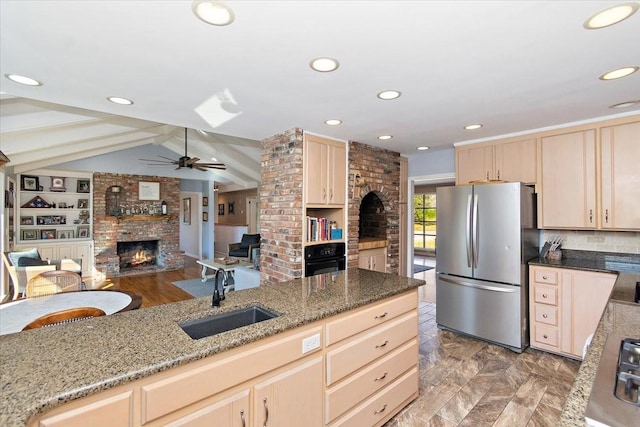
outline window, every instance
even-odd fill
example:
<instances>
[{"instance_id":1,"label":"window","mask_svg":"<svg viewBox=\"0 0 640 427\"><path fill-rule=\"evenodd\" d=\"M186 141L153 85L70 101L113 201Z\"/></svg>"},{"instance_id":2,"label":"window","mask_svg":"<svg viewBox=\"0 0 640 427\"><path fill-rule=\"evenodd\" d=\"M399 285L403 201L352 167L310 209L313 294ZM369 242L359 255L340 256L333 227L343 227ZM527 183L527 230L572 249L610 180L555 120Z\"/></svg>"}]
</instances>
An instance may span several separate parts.
<instances>
[{"instance_id":1,"label":"window","mask_svg":"<svg viewBox=\"0 0 640 427\"><path fill-rule=\"evenodd\" d=\"M436 222L437 218L436 197L435 192L414 195L414 214L413 235L414 249L422 249L435 254L436 246Z\"/></svg>"}]
</instances>

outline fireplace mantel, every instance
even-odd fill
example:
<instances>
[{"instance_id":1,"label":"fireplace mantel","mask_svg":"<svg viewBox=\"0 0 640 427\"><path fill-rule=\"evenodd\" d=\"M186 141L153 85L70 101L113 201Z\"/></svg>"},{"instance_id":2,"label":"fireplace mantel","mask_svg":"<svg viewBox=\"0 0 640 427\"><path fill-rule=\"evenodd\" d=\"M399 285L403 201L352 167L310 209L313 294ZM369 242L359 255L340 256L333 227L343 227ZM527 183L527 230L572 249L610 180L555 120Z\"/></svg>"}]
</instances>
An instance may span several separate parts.
<instances>
[{"instance_id":1,"label":"fireplace mantel","mask_svg":"<svg viewBox=\"0 0 640 427\"><path fill-rule=\"evenodd\" d=\"M132 215L128 216L106 216L104 220L111 221L116 221L119 223L123 221L157 221L168 220L166 221L177 219L177 215Z\"/></svg>"}]
</instances>

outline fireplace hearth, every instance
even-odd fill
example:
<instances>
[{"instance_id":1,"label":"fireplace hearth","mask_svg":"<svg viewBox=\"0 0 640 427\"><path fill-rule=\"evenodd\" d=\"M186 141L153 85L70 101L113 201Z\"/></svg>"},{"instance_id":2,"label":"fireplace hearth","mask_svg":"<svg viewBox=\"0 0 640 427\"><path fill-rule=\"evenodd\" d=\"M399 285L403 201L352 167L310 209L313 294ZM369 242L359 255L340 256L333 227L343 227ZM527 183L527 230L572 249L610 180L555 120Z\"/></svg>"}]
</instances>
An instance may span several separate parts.
<instances>
[{"instance_id":1,"label":"fireplace hearth","mask_svg":"<svg viewBox=\"0 0 640 427\"><path fill-rule=\"evenodd\" d=\"M157 265L159 257L158 255L159 241L157 240L150 240L148 241L117 242L117 254L119 258L119 267L121 272L125 271L145 268Z\"/></svg>"}]
</instances>

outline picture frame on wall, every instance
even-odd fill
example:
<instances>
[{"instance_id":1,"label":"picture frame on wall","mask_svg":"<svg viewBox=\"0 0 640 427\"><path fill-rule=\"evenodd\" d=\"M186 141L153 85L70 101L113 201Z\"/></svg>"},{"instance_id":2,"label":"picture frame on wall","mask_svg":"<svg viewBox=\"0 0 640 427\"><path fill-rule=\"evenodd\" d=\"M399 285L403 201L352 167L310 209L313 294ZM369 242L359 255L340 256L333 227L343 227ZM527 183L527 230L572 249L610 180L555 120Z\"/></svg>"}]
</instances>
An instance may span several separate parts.
<instances>
[{"instance_id":1,"label":"picture frame on wall","mask_svg":"<svg viewBox=\"0 0 640 427\"><path fill-rule=\"evenodd\" d=\"M228 205L228 213L230 214L234 214L234 202L229 202Z\"/></svg>"},{"instance_id":2,"label":"picture frame on wall","mask_svg":"<svg viewBox=\"0 0 640 427\"><path fill-rule=\"evenodd\" d=\"M225 213L225 205L223 204L218 204L218 214L219 216L223 216Z\"/></svg>"},{"instance_id":3,"label":"picture frame on wall","mask_svg":"<svg viewBox=\"0 0 640 427\"><path fill-rule=\"evenodd\" d=\"M203 196L202 201L202 203L204 207L208 206L208 198L207 196Z\"/></svg>"},{"instance_id":4,"label":"picture frame on wall","mask_svg":"<svg viewBox=\"0 0 640 427\"><path fill-rule=\"evenodd\" d=\"M39 191L39 177L35 176L23 175L21 177L21 190L26 191Z\"/></svg>"},{"instance_id":5,"label":"picture frame on wall","mask_svg":"<svg viewBox=\"0 0 640 427\"><path fill-rule=\"evenodd\" d=\"M183 201L183 223L190 225L191 223L191 199L189 198L184 198Z\"/></svg>"},{"instance_id":6,"label":"picture frame on wall","mask_svg":"<svg viewBox=\"0 0 640 427\"><path fill-rule=\"evenodd\" d=\"M90 180L88 179L78 179L77 182L77 192L80 193L89 193L90 191Z\"/></svg>"},{"instance_id":7,"label":"picture frame on wall","mask_svg":"<svg viewBox=\"0 0 640 427\"><path fill-rule=\"evenodd\" d=\"M207 222L208 220L208 212L203 212L203 222Z\"/></svg>"},{"instance_id":8,"label":"picture frame on wall","mask_svg":"<svg viewBox=\"0 0 640 427\"><path fill-rule=\"evenodd\" d=\"M78 208L80 209L84 209L88 208L88 199L78 199Z\"/></svg>"},{"instance_id":9,"label":"picture frame on wall","mask_svg":"<svg viewBox=\"0 0 640 427\"><path fill-rule=\"evenodd\" d=\"M160 200L160 182L151 182L139 181L139 187L138 200L153 200L155 201Z\"/></svg>"},{"instance_id":10,"label":"picture frame on wall","mask_svg":"<svg viewBox=\"0 0 640 427\"><path fill-rule=\"evenodd\" d=\"M37 240L37 230L33 229L25 229L21 230L21 240Z\"/></svg>"}]
</instances>

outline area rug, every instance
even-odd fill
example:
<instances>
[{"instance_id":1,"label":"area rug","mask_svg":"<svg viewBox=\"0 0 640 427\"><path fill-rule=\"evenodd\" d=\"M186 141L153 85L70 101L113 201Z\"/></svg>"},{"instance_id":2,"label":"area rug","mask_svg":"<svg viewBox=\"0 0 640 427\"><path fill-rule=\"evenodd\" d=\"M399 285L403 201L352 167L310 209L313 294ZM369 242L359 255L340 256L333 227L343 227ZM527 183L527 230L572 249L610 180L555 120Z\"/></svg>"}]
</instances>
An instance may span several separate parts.
<instances>
[{"instance_id":1,"label":"area rug","mask_svg":"<svg viewBox=\"0 0 640 427\"><path fill-rule=\"evenodd\" d=\"M195 297L211 296L213 292L213 288L214 280L208 280L203 283L200 278L196 279L192 279L173 282L171 283L176 286Z\"/></svg>"},{"instance_id":2,"label":"area rug","mask_svg":"<svg viewBox=\"0 0 640 427\"><path fill-rule=\"evenodd\" d=\"M414 274L433 269L435 267L421 265L417 264L414 264Z\"/></svg>"}]
</instances>

